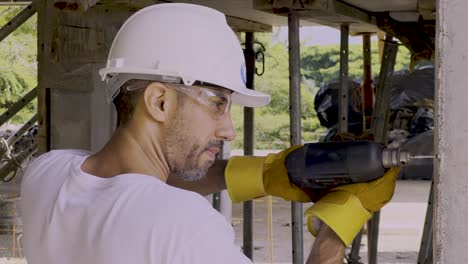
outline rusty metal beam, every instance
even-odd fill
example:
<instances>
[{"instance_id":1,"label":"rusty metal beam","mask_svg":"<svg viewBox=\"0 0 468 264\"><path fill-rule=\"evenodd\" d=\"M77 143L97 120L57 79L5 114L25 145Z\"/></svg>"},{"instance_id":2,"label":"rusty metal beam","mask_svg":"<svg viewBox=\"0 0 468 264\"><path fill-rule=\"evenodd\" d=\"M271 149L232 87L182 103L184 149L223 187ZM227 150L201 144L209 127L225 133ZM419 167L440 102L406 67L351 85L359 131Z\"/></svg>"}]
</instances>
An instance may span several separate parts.
<instances>
[{"instance_id":1,"label":"rusty metal beam","mask_svg":"<svg viewBox=\"0 0 468 264\"><path fill-rule=\"evenodd\" d=\"M435 21L421 20L417 22L399 22L390 17L389 12L384 13L380 13L376 15L377 19L377 26L389 35L398 39L406 47L411 51L412 56L411 61L411 67L421 60L431 60L435 53Z\"/></svg>"},{"instance_id":2,"label":"rusty metal beam","mask_svg":"<svg viewBox=\"0 0 468 264\"><path fill-rule=\"evenodd\" d=\"M370 13L341 1L333 0L298 1L292 1L276 0L272 1L268 0L254 0L254 8L262 11L271 12L277 14L287 15L291 10L295 10L302 18L313 18L317 17L321 18L334 16L335 17L339 17L340 23L351 22L362 22L374 25L376 24L376 18ZM331 21L326 20L327 24ZM317 22L321 22L319 18Z\"/></svg>"}]
</instances>

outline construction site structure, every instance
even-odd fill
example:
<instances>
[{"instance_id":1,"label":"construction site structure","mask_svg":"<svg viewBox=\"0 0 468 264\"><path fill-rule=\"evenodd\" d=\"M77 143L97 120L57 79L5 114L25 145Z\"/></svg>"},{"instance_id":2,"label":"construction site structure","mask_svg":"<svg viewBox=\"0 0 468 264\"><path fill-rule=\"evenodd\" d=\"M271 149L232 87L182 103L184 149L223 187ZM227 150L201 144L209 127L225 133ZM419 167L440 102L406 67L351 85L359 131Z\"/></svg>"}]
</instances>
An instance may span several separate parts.
<instances>
[{"instance_id":1,"label":"construction site structure","mask_svg":"<svg viewBox=\"0 0 468 264\"><path fill-rule=\"evenodd\" d=\"M290 144L302 144L301 128L300 26L326 25L341 30L340 59L340 87L339 132L347 132L347 124L349 35L363 35L363 74L365 82L370 80L370 35L380 35L381 67L372 111L366 113L366 128L372 132L378 142L386 143L388 127L390 88L386 81L392 76L398 47L402 44L411 51L411 68L424 59L435 63L436 100L434 150L434 183L431 193L418 263L460 263L468 259L468 251L463 249L468 244L467 227L464 223L464 216L468 215L468 178L463 176L468 170L466 159L468 152L468 123L464 119L468 91L465 87L468 82L468 34L464 33L466 25L465 15L468 11L468 2L463 0L404 0L400 1L332 0L241 0L235 1L213 0L195 0L189 2L214 8L226 14L229 25L237 32L244 32L248 87L254 88L255 59L252 55L254 32L271 32L273 26L288 26L290 105ZM31 1L1 0L0 5L23 5L21 12L0 29L0 42L29 18L37 13L38 25L38 86L0 116L0 126L6 122L34 98L38 98L38 113L12 136L1 142L0 147L3 161L0 168L0 177L7 182L21 163L35 153L42 153L52 149L75 148L93 150L99 150L110 137L116 125L113 106L105 103L105 84L99 79L98 70L104 66L111 43L120 26L134 12L146 6L169 1L131 0L37 0ZM303 214L301 204L291 203L292 260L294 264L304 263L302 229ZM368 226L368 263L377 263L379 213L375 213ZM244 253L252 258L252 202L244 204ZM11 156L11 146L37 122L39 126L37 141L19 153ZM254 122L253 110L246 108L245 113L244 154L253 155ZM360 236L358 236L348 257L349 263L358 263ZM221 208L227 197L214 195L215 206ZM16 189L16 194L0 201L15 201L20 198ZM366 98L368 106L373 96Z\"/></svg>"}]
</instances>

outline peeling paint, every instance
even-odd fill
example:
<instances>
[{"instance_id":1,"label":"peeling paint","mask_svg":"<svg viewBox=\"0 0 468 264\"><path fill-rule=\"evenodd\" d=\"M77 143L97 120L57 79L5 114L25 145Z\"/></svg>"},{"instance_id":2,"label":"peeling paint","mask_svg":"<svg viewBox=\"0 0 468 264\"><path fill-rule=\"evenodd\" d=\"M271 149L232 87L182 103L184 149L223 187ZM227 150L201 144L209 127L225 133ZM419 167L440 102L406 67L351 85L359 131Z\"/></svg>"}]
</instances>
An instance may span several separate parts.
<instances>
[{"instance_id":1,"label":"peeling paint","mask_svg":"<svg viewBox=\"0 0 468 264\"><path fill-rule=\"evenodd\" d=\"M60 10L69 10L74 11L79 10L80 6L78 3L72 3L63 1L59 1L54 3L54 7Z\"/></svg>"}]
</instances>

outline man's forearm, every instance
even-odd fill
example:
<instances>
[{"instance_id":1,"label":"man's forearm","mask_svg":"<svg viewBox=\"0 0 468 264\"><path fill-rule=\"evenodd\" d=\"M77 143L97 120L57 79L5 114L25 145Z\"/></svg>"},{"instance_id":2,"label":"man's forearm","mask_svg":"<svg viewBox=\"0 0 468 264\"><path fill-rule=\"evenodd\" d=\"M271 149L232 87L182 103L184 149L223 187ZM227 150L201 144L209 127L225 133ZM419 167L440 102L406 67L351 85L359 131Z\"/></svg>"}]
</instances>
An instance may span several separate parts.
<instances>
[{"instance_id":1,"label":"man's forearm","mask_svg":"<svg viewBox=\"0 0 468 264\"><path fill-rule=\"evenodd\" d=\"M197 181L185 181L181 179L171 176L169 176L167 183L172 186L196 192L204 196L210 194L222 191L222 190L226 189L226 185L225 181L224 172L227 164L227 160L216 160L214 164L210 168L205 176L201 179Z\"/></svg>"},{"instance_id":2,"label":"man's forearm","mask_svg":"<svg viewBox=\"0 0 468 264\"><path fill-rule=\"evenodd\" d=\"M322 223L308 259L306 264L342 264L345 251L345 246L341 240L330 227L323 223Z\"/></svg>"}]
</instances>

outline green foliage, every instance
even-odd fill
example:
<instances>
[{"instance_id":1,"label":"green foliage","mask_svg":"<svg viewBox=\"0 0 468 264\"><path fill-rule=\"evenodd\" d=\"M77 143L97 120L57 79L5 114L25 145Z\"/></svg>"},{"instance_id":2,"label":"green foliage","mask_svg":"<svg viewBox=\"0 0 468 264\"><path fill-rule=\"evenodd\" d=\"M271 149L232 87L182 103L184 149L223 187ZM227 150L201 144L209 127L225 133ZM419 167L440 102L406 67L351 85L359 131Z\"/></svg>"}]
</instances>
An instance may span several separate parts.
<instances>
[{"instance_id":1,"label":"green foliage","mask_svg":"<svg viewBox=\"0 0 468 264\"><path fill-rule=\"evenodd\" d=\"M7 38L0 42L0 113L3 113L10 106L37 85L37 18L34 16L10 34ZM36 104L33 102L15 116L10 122L19 123L27 121L36 111ZM4 25L20 11L22 7L0 7L0 25Z\"/></svg>"},{"instance_id":2,"label":"green foliage","mask_svg":"<svg viewBox=\"0 0 468 264\"><path fill-rule=\"evenodd\" d=\"M255 109L255 149L280 149L289 146L290 117L289 112L289 65L287 43L272 43L270 34L256 34L256 39L266 47L265 58L265 73L261 76L255 76L255 89L267 93L271 96L271 102L268 106ZM317 141L326 131L325 127L321 127L313 107L314 97L320 85L339 78L339 45L321 46L308 46L302 45L301 56L301 72L302 76L301 93L301 104L302 136L303 142ZM349 55L349 75L351 79L360 80L362 76L362 45L351 45ZM243 147L243 108L233 105L232 116L237 134L236 138L232 145L235 150ZM408 69L410 55L406 48L400 47L395 66L395 70ZM374 48L372 52L372 71L375 76L379 73L380 67L378 49ZM378 47L376 43L372 43L372 47Z\"/></svg>"},{"instance_id":3,"label":"green foliage","mask_svg":"<svg viewBox=\"0 0 468 264\"><path fill-rule=\"evenodd\" d=\"M339 78L340 63L339 62L339 45L330 45L328 46L311 46L303 47L301 53L301 73L305 78L314 80L319 86L325 83ZM356 80L361 80L363 73L362 71L363 53L361 45L350 45L349 50L348 68L350 78ZM410 61L410 52L404 46L400 46L397 56L395 67L395 71L407 69ZM380 68L379 56L377 46L377 42L373 42L371 46L376 48L371 49L372 72L374 76L378 75Z\"/></svg>"}]
</instances>

